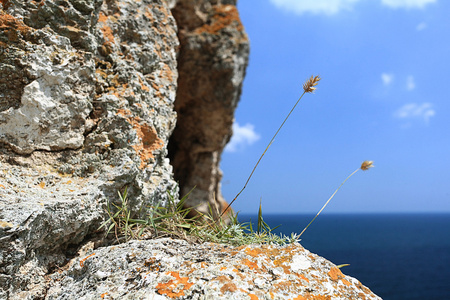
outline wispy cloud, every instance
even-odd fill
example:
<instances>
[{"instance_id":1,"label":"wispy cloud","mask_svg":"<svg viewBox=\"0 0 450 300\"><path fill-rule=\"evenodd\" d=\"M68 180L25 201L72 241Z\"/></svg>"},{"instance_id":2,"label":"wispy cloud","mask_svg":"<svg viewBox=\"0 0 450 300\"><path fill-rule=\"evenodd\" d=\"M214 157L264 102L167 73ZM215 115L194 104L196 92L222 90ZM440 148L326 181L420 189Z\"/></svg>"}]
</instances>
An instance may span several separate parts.
<instances>
[{"instance_id":1,"label":"wispy cloud","mask_svg":"<svg viewBox=\"0 0 450 300\"><path fill-rule=\"evenodd\" d=\"M393 83L395 76L393 73L382 73L381 76L381 80L384 86L389 86ZM406 82L405 84L406 90L411 91L415 89L416 87L415 79L413 75L408 75L406 78Z\"/></svg>"},{"instance_id":2,"label":"wispy cloud","mask_svg":"<svg viewBox=\"0 0 450 300\"><path fill-rule=\"evenodd\" d=\"M355 4L361 0L269 0L278 8L295 13L300 15L306 13L333 15L345 10L352 10ZM428 4L436 2L438 0L381 0L381 4L391 8L407 8L405 9L413 8L422 9Z\"/></svg>"},{"instance_id":3,"label":"wispy cloud","mask_svg":"<svg viewBox=\"0 0 450 300\"><path fill-rule=\"evenodd\" d=\"M302 14L308 12L315 14L321 14L332 15L337 13L342 10L347 10L352 8L354 4L360 0L270 0L274 5L281 9L288 10L298 14Z\"/></svg>"},{"instance_id":4,"label":"wispy cloud","mask_svg":"<svg viewBox=\"0 0 450 300\"><path fill-rule=\"evenodd\" d=\"M260 135L256 133L254 129L254 125L248 123L244 126L240 126L236 121L233 125L233 135L230 141L225 148L224 151L229 152L235 152L247 146L252 144L260 139Z\"/></svg>"},{"instance_id":5,"label":"wispy cloud","mask_svg":"<svg viewBox=\"0 0 450 300\"><path fill-rule=\"evenodd\" d=\"M428 23L422 22L420 23L416 26L416 30L419 31L421 31L427 28L428 25L426 24Z\"/></svg>"},{"instance_id":6,"label":"wispy cloud","mask_svg":"<svg viewBox=\"0 0 450 300\"><path fill-rule=\"evenodd\" d=\"M415 83L414 77L411 75L410 74L407 78L406 83L406 87L408 91L410 91L414 90L416 86Z\"/></svg>"},{"instance_id":7,"label":"wispy cloud","mask_svg":"<svg viewBox=\"0 0 450 300\"><path fill-rule=\"evenodd\" d=\"M427 4L434 3L438 0L381 0L382 4L392 8L408 8L406 9L412 8L416 8L420 9L424 8Z\"/></svg>"},{"instance_id":8,"label":"wispy cloud","mask_svg":"<svg viewBox=\"0 0 450 300\"><path fill-rule=\"evenodd\" d=\"M432 103L426 102L421 104L413 103L409 103L404 105L397 110L394 114L395 117L404 120L412 120L414 119L419 120L423 120L428 125L430 118L434 116L436 113L434 109Z\"/></svg>"},{"instance_id":9,"label":"wispy cloud","mask_svg":"<svg viewBox=\"0 0 450 300\"><path fill-rule=\"evenodd\" d=\"M394 77L394 75L390 73L382 73L381 75L381 79L384 85L386 86L390 85L393 81Z\"/></svg>"}]
</instances>

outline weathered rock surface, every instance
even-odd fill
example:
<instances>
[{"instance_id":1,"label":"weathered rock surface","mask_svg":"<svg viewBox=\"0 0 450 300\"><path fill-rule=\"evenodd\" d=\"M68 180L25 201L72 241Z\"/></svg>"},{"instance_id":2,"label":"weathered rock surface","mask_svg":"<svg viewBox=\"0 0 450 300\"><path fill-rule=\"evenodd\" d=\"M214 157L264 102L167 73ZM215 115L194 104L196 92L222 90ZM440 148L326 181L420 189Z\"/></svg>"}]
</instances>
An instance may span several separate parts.
<instances>
[{"instance_id":1,"label":"weathered rock surface","mask_svg":"<svg viewBox=\"0 0 450 300\"><path fill-rule=\"evenodd\" d=\"M357 280L344 274L332 263L306 250L299 244L284 246L254 245L235 247L206 243L197 245L178 240L166 239L145 241L134 241L117 246L87 251L80 257L72 261L66 270L61 270L48 277L52 287L47 291L46 299L221 299L346 299L380 299Z\"/></svg>"},{"instance_id":2,"label":"weathered rock surface","mask_svg":"<svg viewBox=\"0 0 450 300\"><path fill-rule=\"evenodd\" d=\"M334 265L296 245L283 247L253 246L237 248L212 244L195 245L168 239L131 242L117 246L105 246L104 233L97 230L106 217L106 204L119 201L118 193L128 189L130 211L141 216L151 212L151 206L165 206L170 192L178 198L178 189L168 157L168 146L177 178L184 194L196 185L189 204L204 212L209 203L223 209L226 204L220 193L220 155L231 134L231 127L248 57L248 43L233 0L179 0L177 4L170 0L47 0L43 1L0 0L0 299L289 299L378 299L356 280L342 274ZM178 115L178 125L169 146L169 138L177 123L174 102Z\"/></svg>"},{"instance_id":3,"label":"weathered rock surface","mask_svg":"<svg viewBox=\"0 0 450 300\"><path fill-rule=\"evenodd\" d=\"M170 190L177 197L177 189L167 155L168 140L176 122L176 114L173 109L177 85L176 50L178 46L177 29L168 1L141 0L105 1L54 0L38 1L4 0L0 17L0 223L0 299L21 290L31 290L35 298L45 293L42 287L44 276L56 266L62 265L81 242L92 237L106 215L105 209L107 201L118 201L117 193L127 188L133 211L145 213L147 206L159 204L164 206Z\"/></svg>"},{"instance_id":4,"label":"weathered rock surface","mask_svg":"<svg viewBox=\"0 0 450 300\"><path fill-rule=\"evenodd\" d=\"M210 212L209 206L216 208L221 212L227 205L221 193L220 185L222 174L219 168L221 153L231 136L235 109L238 102L249 54L249 42L240 20L235 1L213 0L180 0L172 11L179 27L180 52L178 60L179 79L175 107L178 114L177 125L169 142L169 153L174 169L175 179L180 183L180 194L185 195L195 186L186 204L204 213Z\"/></svg>"}]
</instances>

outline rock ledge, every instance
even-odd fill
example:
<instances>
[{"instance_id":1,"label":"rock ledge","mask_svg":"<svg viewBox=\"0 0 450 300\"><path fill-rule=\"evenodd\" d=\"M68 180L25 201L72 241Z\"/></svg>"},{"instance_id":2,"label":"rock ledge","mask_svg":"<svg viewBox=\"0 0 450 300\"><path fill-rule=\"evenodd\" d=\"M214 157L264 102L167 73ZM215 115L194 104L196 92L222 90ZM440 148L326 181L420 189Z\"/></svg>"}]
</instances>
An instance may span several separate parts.
<instances>
[{"instance_id":1,"label":"rock ledge","mask_svg":"<svg viewBox=\"0 0 450 300\"><path fill-rule=\"evenodd\" d=\"M157 240L131 241L124 244L96 249L87 249L85 254L72 261L66 270L58 272L50 276L49 281L51 288L47 291L46 299L252 299L381 299L355 279L342 273L335 265L323 258L311 253L299 244L292 244L284 246L264 245L252 245L237 247L209 243L199 244L190 244L184 241L166 238Z\"/></svg>"}]
</instances>

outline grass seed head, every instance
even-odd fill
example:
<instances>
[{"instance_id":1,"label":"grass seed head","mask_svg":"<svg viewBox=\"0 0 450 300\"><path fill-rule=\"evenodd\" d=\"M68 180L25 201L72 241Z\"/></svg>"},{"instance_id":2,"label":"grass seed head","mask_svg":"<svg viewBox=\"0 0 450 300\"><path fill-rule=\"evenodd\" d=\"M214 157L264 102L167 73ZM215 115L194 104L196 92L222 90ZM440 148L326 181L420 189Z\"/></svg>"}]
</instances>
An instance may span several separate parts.
<instances>
[{"instance_id":1,"label":"grass seed head","mask_svg":"<svg viewBox=\"0 0 450 300\"><path fill-rule=\"evenodd\" d=\"M321 78L317 75L316 77L312 76L303 84L303 88L305 93L312 93L316 90L315 86L317 85Z\"/></svg>"},{"instance_id":2,"label":"grass seed head","mask_svg":"<svg viewBox=\"0 0 450 300\"><path fill-rule=\"evenodd\" d=\"M364 161L361 166L361 170L365 171L375 166L373 166L373 161Z\"/></svg>"}]
</instances>

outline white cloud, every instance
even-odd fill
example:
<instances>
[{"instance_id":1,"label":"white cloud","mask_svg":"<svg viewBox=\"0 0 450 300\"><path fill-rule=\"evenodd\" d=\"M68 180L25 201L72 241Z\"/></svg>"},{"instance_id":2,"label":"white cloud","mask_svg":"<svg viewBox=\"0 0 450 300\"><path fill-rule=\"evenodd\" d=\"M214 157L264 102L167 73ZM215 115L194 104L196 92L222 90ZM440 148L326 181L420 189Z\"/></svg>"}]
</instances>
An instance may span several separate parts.
<instances>
[{"instance_id":1,"label":"white cloud","mask_svg":"<svg viewBox=\"0 0 450 300\"><path fill-rule=\"evenodd\" d=\"M381 75L381 79L384 85L387 86L391 84L394 78L394 75L389 73L382 73Z\"/></svg>"},{"instance_id":2,"label":"white cloud","mask_svg":"<svg viewBox=\"0 0 450 300\"><path fill-rule=\"evenodd\" d=\"M432 3L434 3L438 0L381 0L382 4L392 8L420 8L418 9L424 8L427 4Z\"/></svg>"},{"instance_id":3,"label":"white cloud","mask_svg":"<svg viewBox=\"0 0 450 300\"><path fill-rule=\"evenodd\" d=\"M361 0L270 0L270 2L280 9L283 9L300 15L304 13L322 14L329 15L336 14L343 10L352 10L355 4ZM438 0L381 0L381 4L393 8L424 8L427 4L436 2ZM417 30L422 30L422 28Z\"/></svg>"},{"instance_id":4,"label":"white cloud","mask_svg":"<svg viewBox=\"0 0 450 300\"><path fill-rule=\"evenodd\" d=\"M394 116L400 119L408 120L415 119L422 119L428 124L430 118L434 116L436 112L435 111L432 104L427 102L420 104L413 103L405 104L394 113Z\"/></svg>"},{"instance_id":5,"label":"white cloud","mask_svg":"<svg viewBox=\"0 0 450 300\"><path fill-rule=\"evenodd\" d=\"M421 31L427 28L428 25L426 24L428 23L422 22L420 23L416 26L416 30L419 31Z\"/></svg>"},{"instance_id":6,"label":"white cloud","mask_svg":"<svg viewBox=\"0 0 450 300\"><path fill-rule=\"evenodd\" d=\"M414 77L411 75L410 74L407 78L406 85L407 90L411 91L415 89L415 84Z\"/></svg>"},{"instance_id":7,"label":"white cloud","mask_svg":"<svg viewBox=\"0 0 450 300\"><path fill-rule=\"evenodd\" d=\"M381 75L381 79L384 86L388 86L392 85L395 76L391 73L382 73ZM405 84L406 90L411 91L415 89L416 87L414 76L410 75L409 74L406 78L406 82Z\"/></svg>"},{"instance_id":8,"label":"white cloud","mask_svg":"<svg viewBox=\"0 0 450 300\"><path fill-rule=\"evenodd\" d=\"M281 9L284 9L298 14L302 14L306 12L310 12L316 14L323 14L330 15L338 13L341 10L347 10L352 8L354 3L358 2L360 0L270 0L274 5Z\"/></svg>"},{"instance_id":9,"label":"white cloud","mask_svg":"<svg viewBox=\"0 0 450 300\"><path fill-rule=\"evenodd\" d=\"M236 121L233 125L233 135L230 141L225 148L224 151L229 152L235 152L242 148L255 142L261 138L254 130L254 125L248 123L244 126L240 126Z\"/></svg>"}]
</instances>

